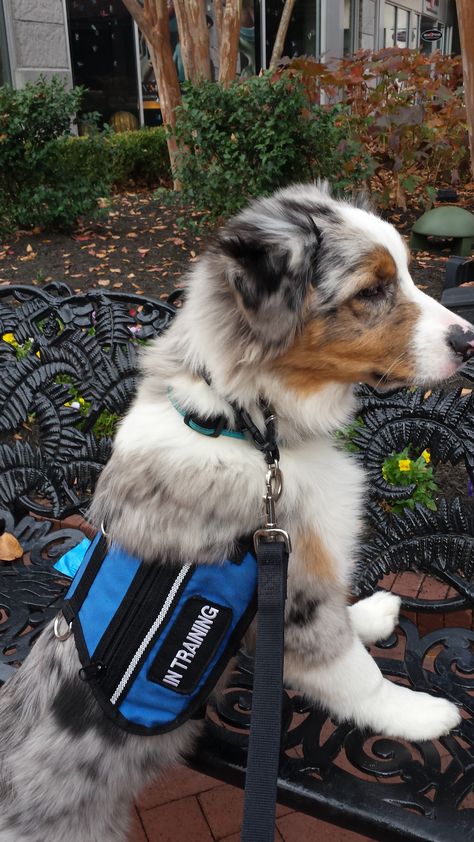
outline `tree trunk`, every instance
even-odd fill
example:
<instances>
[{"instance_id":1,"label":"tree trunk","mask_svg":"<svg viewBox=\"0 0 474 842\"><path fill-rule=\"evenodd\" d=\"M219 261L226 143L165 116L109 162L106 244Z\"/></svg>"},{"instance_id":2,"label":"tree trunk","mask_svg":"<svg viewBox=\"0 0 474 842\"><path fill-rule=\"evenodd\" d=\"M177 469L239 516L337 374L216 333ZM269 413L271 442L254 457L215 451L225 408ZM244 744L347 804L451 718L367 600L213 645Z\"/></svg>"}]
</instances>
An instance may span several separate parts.
<instances>
[{"instance_id":1,"label":"tree trunk","mask_svg":"<svg viewBox=\"0 0 474 842\"><path fill-rule=\"evenodd\" d=\"M286 0L284 8L282 12L278 29L273 48L269 69L273 70L281 59L287 34L290 21L296 0Z\"/></svg>"},{"instance_id":2,"label":"tree trunk","mask_svg":"<svg viewBox=\"0 0 474 842\"><path fill-rule=\"evenodd\" d=\"M179 44L185 72L186 79L193 82L205 80L211 80L211 72L209 48L209 35L207 25L204 0L174 0L174 6L178 25L179 37Z\"/></svg>"},{"instance_id":3,"label":"tree trunk","mask_svg":"<svg viewBox=\"0 0 474 842\"><path fill-rule=\"evenodd\" d=\"M466 112L469 135L471 166L472 175L474 180L474 4L473 0L456 0L457 13L459 26L463 67Z\"/></svg>"},{"instance_id":4,"label":"tree trunk","mask_svg":"<svg viewBox=\"0 0 474 842\"><path fill-rule=\"evenodd\" d=\"M226 86L235 79L238 51L240 31L240 24L242 12L242 0L226 0L226 4L224 9L221 34L219 60L219 82Z\"/></svg>"},{"instance_id":5,"label":"tree trunk","mask_svg":"<svg viewBox=\"0 0 474 842\"><path fill-rule=\"evenodd\" d=\"M222 0L214 0L214 19L216 28L217 38L217 44L218 54L220 51L222 41L223 19L223 13Z\"/></svg>"},{"instance_id":6,"label":"tree trunk","mask_svg":"<svg viewBox=\"0 0 474 842\"><path fill-rule=\"evenodd\" d=\"M175 65L173 60L169 30L167 0L144 0L143 8L137 0L123 0L124 4L136 22L147 42L148 47L157 85L163 122L167 130L167 144L173 178L173 185L175 190L181 189L179 183L174 177L175 163L178 150L174 130L176 123L175 109L181 103L181 93Z\"/></svg>"}]
</instances>

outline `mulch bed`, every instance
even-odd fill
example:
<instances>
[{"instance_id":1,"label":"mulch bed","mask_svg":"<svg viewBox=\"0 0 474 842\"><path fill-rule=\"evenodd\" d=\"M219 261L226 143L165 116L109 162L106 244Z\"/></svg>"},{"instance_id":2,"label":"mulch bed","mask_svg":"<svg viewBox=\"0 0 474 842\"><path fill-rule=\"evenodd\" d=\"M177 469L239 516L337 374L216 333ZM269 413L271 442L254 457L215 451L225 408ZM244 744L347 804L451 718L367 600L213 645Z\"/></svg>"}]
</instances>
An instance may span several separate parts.
<instances>
[{"instance_id":1,"label":"mulch bed","mask_svg":"<svg viewBox=\"0 0 474 842\"><path fill-rule=\"evenodd\" d=\"M191 263L197 260L212 232L195 234L185 224L193 215L188 210L165 206L148 191L117 195L99 221L81 223L72 234L48 234L37 229L19 232L0 244L0 285L19 283L40 285L53 281L64 281L76 291L98 287L127 290L161 299L183 285L183 275ZM414 258L411 265L412 276L419 287L437 299L441 296L446 263L449 255L435 256L420 251ZM386 215L403 235L408 235L412 224L420 212L405 211ZM460 205L474 211L474 184L473 189L460 194Z\"/></svg>"}]
</instances>

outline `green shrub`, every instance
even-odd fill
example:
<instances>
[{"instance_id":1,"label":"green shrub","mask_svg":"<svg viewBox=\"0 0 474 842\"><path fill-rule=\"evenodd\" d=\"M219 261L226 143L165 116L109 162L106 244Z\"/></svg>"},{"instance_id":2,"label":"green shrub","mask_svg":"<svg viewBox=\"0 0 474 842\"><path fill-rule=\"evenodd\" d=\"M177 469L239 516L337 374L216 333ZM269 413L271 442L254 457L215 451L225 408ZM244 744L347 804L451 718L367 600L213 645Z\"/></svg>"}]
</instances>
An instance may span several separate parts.
<instances>
[{"instance_id":1,"label":"green shrub","mask_svg":"<svg viewBox=\"0 0 474 842\"><path fill-rule=\"evenodd\" d=\"M120 187L133 181L154 186L170 179L166 137L163 128L141 130L116 134L94 131L84 137L71 136L70 131L74 116L80 107L84 89L66 90L64 83L55 77L50 82L42 78L18 91L5 86L0 89L0 232L6 232L17 227L26 228L37 226L58 229L71 229L79 216L91 217L100 213L97 199L109 196L112 185ZM88 115L89 125L95 127L94 115Z\"/></svg>"},{"instance_id":2,"label":"green shrub","mask_svg":"<svg viewBox=\"0 0 474 842\"><path fill-rule=\"evenodd\" d=\"M152 187L160 183L170 183L170 168L165 131L163 127L145 128L134 131L123 132L112 134L106 139L112 154L112 180L115 187L121 187L131 182L138 183Z\"/></svg>"},{"instance_id":3,"label":"green shrub","mask_svg":"<svg viewBox=\"0 0 474 842\"><path fill-rule=\"evenodd\" d=\"M0 230L22 227L42 226L67 229L73 226L78 216L94 214L98 209L96 200L110 190L110 169L100 155L104 140L99 135L90 140L94 147L93 161L84 149L77 155L72 153L69 138L71 120L79 107L83 92L81 88L66 90L64 82L54 78L50 82L42 78L36 82L27 84L22 90L14 90L8 87L0 87L0 169L2 176L0 183Z\"/></svg>"},{"instance_id":4,"label":"green shrub","mask_svg":"<svg viewBox=\"0 0 474 842\"><path fill-rule=\"evenodd\" d=\"M304 88L297 78L273 80L268 74L233 83L227 88L212 82L186 86L183 104L177 111L176 135L181 148L176 174L183 186L183 200L207 212L207 219L230 215L239 209L249 198L270 193L279 186L320 176L329 176L336 187L345 188L350 180L351 186L366 173L362 165L357 172L353 165L356 142L348 144L344 129L340 124L341 110L339 106L328 109L311 108Z\"/></svg>"}]
</instances>

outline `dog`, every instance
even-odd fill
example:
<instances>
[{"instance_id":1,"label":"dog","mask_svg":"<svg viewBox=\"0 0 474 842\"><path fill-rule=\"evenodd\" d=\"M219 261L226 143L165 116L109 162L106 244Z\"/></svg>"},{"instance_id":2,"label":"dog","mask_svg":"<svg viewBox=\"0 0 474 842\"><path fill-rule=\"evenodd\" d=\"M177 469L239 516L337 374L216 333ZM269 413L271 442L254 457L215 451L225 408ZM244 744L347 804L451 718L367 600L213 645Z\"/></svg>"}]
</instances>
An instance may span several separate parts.
<instances>
[{"instance_id":1,"label":"dog","mask_svg":"<svg viewBox=\"0 0 474 842\"><path fill-rule=\"evenodd\" d=\"M290 533L294 550L290 556L285 628L285 681L308 698L325 706L334 717L391 737L426 741L447 733L461 721L457 708L448 701L385 680L365 646L390 635L396 624L401 601L394 595L380 591L348 608L347 601L365 499L364 474L358 463L337 446L333 433L348 423L355 410L354 384L362 382L377 387L427 386L449 378L474 351L474 328L416 288L409 274L407 248L396 230L360 203L335 200L325 184L294 186L255 201L223 227L190 273L186 302L169 328L144 351L139 390L116 435L112 456L100 477L89 515L94 525L106 524L108 539L146 562L213 565L231 556L240 537L261 528L266 471L265 457L248 442L229 437L208 438L186 425L170 399L204 419L223 415L230 430L235 423L235 406L245 409L262 429L262 405L270 405L277 418L284 489L277 506L278 525ZM188 755L203 724L191 719L169 734L145 737L123 732L103 715L87 684L78 678L79 663L73 639L58 641L51 626L44 631L24 665L5 686L0 697L0 842L125 842L132 799L165 767Z\"/></svg>"}]
</instances>

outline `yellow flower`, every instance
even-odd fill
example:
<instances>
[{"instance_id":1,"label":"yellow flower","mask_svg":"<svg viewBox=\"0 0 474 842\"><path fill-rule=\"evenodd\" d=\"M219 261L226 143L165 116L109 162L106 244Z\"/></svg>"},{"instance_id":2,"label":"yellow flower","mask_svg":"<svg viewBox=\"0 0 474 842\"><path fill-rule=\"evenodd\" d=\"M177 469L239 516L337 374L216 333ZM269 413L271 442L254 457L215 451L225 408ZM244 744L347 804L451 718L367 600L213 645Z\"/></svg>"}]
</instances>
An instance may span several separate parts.
<instances>
[{"instance_id":1,"label":"yellow flower","mask_svg":"<svg viewBox=\"0 0 474 842\"><path fill-rule=\"evenodd\" d=\"M422 452L422 454L421 455L426 463L429 463L431 460L430 452L426 449Z\"/></svg>"},{"instance_id":2,"label":"yellow flower","mask_svg":"<svg viewBox=\"0 0 474 842\"><path fill-rule=\"evenodd\" d=\"M15 338L13 333L7 333L3 334L2 339L9 344L13 345L15 347L19 346L18 345L17 341Z\"/></svg>"},{"instance_id":3,"label":"yellow flower","mask_svg":"<svg viewBox=\"0 0 474 842\"><path fill-rule=\"evenodd\" d=\"M79 397L79 403L82 407L85 403L85 399L83 397Z\"/></svg>"},{"instance_id":4,"label":"yellow flower","mask_svg":"<svg viewBox=\"0 0 474 842\"><path fill-rule=\"evenodd\" d=\"M398 466L400 471L405 472L410 470L412 464L412 460L410 459L400 459L398 462Z\"/></svg>"}]
</instances>

